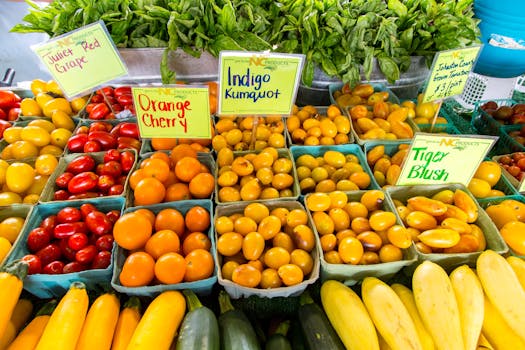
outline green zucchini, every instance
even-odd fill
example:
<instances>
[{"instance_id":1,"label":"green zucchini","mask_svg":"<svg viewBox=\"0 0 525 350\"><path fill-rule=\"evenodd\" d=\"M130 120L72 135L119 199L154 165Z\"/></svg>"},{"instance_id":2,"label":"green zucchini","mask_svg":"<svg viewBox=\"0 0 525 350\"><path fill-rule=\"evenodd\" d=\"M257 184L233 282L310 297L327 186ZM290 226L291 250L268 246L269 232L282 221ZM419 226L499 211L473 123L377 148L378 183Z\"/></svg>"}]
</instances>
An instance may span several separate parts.
<instances>
[{"instance_id":1,"label":"green zucchini","mask_svg":"<svg viewBox=\"0 0 525 350\"><path fill-rule=\"evenodd\" d=\"M183 291L188 307L188 312L184 318L180 329L176 344L176 350L187 350L200 349L219 350L220 346L218 322L216 317L212 310L202 305L197 296L190 290Z\"/></svg>"},{"instance_id":2,"label":"green zucchini","mask_svg":"<svg viewBox=\"0 0 525 350\"><path fill-rule=\"evenodd\" d=\"M292 350L292 346L290 342L287 337L288 330L290 326L290 322L291 321L287 320L280 323L276 330L268 339L265 345L265 350Z\"/></svg>"},{"instance_id":3,"label":"green zucchini","mask_svg":"<svg viewBox=\"0 0 525 350\"><path fill-rule=\"evenodd\" d=\"M219 292L219 304L221 313L218 319L220 335L221 349L226 350L259 350L261 349L254 329L246 315L241 310L235 309L231 303L229 296L224 290Z\"/></svg>"},{"instance_id":4,"label":"green zucchini","mask_svg":"<svg viewBox=\"0 0 525 350\"><path fill-rule=\"evenodd\" d=\"M315 303L307 291L301 295L301 304L298 310L298 318L304 337L306 345L309 350L325 349L338 350L345 350L345 348L339 337L333 328L325 313L320 306Z\"/></svg>"}]
</instances>

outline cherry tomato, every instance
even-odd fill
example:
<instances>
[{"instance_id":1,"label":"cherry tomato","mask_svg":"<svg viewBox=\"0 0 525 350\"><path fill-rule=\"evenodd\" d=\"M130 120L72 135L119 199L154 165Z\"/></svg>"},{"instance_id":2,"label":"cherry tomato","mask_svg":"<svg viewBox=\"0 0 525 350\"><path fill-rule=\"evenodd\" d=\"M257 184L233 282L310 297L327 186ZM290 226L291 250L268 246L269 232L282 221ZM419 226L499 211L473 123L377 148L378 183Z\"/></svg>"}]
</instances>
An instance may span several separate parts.
<instances>
[{"instance_id":1,"label":"cherry tomato","mask_svg":"<svg viewBox=\"0 0 525 350\"><path fill-rule=\"evenodd\" d=\"M84 220L88 214L93 211L96 211L97 209L93 204L89 203L85 203L80 206L80 210L83 218Z\"/></svg>"},{"instance_id":2,"label":"cherry tomato","mask_svg":"<svg viewBox=\"0 0 525 350\"><path fill-rule=\"evenodd\" d=\"M21 110L21 108L17 107L16 107L9 109L9 110L7 114L7 120L9 121L13 121L17 120L20 114Z\"/></svg>"},{"instance_id":3,"label":"cherry tomato","mask_svg":"<svg viewBox=\"0 0 525 350\"><path fill-rule=\"evenodd\" d=\"M22 261L25 261L28 265L28 273L29 275L41 273L42 268L42 264L40 258L36 255L32 254L28 254L21 258Z\"/></svg>"},{"instance_id":4,"label":"cherry tomato","mask_svg":"<svg viewBox=\"0 0 525 350\"><path fill-rule=\"evenodd\" d=\"M72 261L64 265L62 273L66 274L67 273L75 273L86 270L87 266L76 261Z\"/></svg>"},{"instance_id":5,"label":"cherry tomato","mask_svg":"<svg viewBox=\"0 0 525 350\"><path fill-rule=\"evenodd\" d=\"M116 180L116 184L121 184L119 185L125 186L127 179L127 175L122 175L117 179Z\"/></svg>"},{"instance_id":6,"label":"cherry tomato","mask_svg":"<svg viewBox=\"0 0 525 350\"><path fill-rule=\"evenodd\" d=\"M91 263L97 254L98 251L94 245L90 245L76 252L75 256L75 260L80 263L85 264Z\"/></svg>"},{"instance_id":7,"label":"cherry tomato","mask_svg":"<svg viewBox=\"0 0 525 350\"><path fill-rule=\"evenodd\" d=\"M70 194L65 190L56 190L54 194L53 200L58 201L64 200L68 200L70 196Z\"/></svg>"},{"instance_id":8,"label":"cherry tomato","mask_svg":"<svg viewBox=\"0 0 525 350\"><path fill-rule=\"evenodd\" d=\"M30 252L34 253L40 250L46 246L50 243L52 237L51 232L41 227L37 227L30 231L27 238L27 247Z\"/></svg>"},{"instance_id":9,"label":"cherry tomato","mask_svg":"<svg viewBox=\"0 0 525 350\"><path fill-rule=\"evenodd\" d=\"M35 253L40 259L42 264L42 266L46 266L48 264L53 261L59 260L60 259L62 255L60 247L55 243L50 243Z\"/></svg>"},{"instance_id":10,"label":"cherry tomato","mask_svg":"<svg viewBox=\"0 0 525 350\"><path fill-rule=\"evenodd\" d=\"M110 161L117 161L117 162L121 160L121 152L115 149L110 149L112 150L109 150L104 153L103 162L104 163L106 163Z\"/></svg>"},{"instance_id":11,"label":"cherry tomato","mask_svg":"<svg viewBox=\"0 0 525 350\"><path fill-rule=\"evenodd\" d=\"M116 147L117 145L117 141L109 132L105 131L92 131L94 132L90 132L88 136L88 140L93 141L97 141L101 146L103 150L108 150Z\"/></svg>"},{"instance_id":12,"label":"cherry tomato","mask_svg":"<svg viewBox=\"0 0 525 350\"><path fill-rule=\"evenodd\" d=\"M97 188L104 193L108 192L110 188L116 184L115 178L109 175L100 175L98 179L98 181Z\"/></svg>"},{"instance_id":13,"label":"cherry tomato","mask_svg":"<svg viewBox=\"0 0 525 350\"><path fill-rule=\"evenodd\" d=\"M82 215L80 210L76 208L72 207L65 207L58 212L56 218L58 223L69 223L78 222L82 220Z\"/></svg>"},{"instance_id":14,"label":"cherry tomato","mask_svg":"<svg viewBox=\"0 0 525 350\"><path fill-rule=\"evenodd\" d=\"M75 194L84 193L95 189L97 185L98 181L98 177L95 173L91 172L84 172L74 176L68 183L68 190L71 194Z\"/></svg>"},{"instance_id":15,"label":"cherry tomato","mask_svg":"<svg viewBox=\"0 0 525 350\"><path fill-rule=\"evenodd\" d=\"M116 148L121 149L132 148L138 150L140 150L141 145L140 141L134 138L126 137L122 136L117 138L118 147Z\"/></svg>"},{"instance_id":16,"label":"cherry tomato","mask_svg":"<svg viewBox=\"0 0 525 350\"><path fill-rule=\"evenodd\" d=\"M107 218L114 224L118 219L120 216L120 211L115 209L116 210L110 210L110 211L106 213Z\"/></svg>"},{"instance_id":17,"label":"cherry tomato","mask_svg":"<svg viewBox=\"0 0 525 350\"><path fill-rule=\"evenodd\" d=\"M100 120L104 119L105 116L110 113L110 109L109 108L104 101L100 103L96 104L89 113L89 119L94 120Z\"/></svg>"},{"instance_id":18,"label":"cherry tomato","mask_svg":"<svg viewBox=\"0 0 525 350\"><path fill-rule=\"evenodd\" d=\"M109 251L99 251L94 258L92 263L91 266L92 269L105 269L110 266L111 262L111 252Z\"/></svg>"},{"instance_id":19,"label":"cherry tomato","mask_svg":"<svg viewBox=\"0 0 525 350\"><path fill-rule=\"evenodd\" d=\"M119 135L121 136L135 138L133 139L138 139L139 137L139 132L137 124L132 122L122 122L119 131Z\"/></svg>"},{"instance_id":20,"label":"cherry tomato","mask_svg":"<svg viewBox=\"0 0 525 350\"><path fill-rule=\"evenodd\" d=\"M63 274L63 270L65 263L59 260L57 260L51 262L43 267L42 272L42 273L47 274Z\"/></svg>"},{"instance_id":21,"label":"cherry tomato","mask_svg":"<svg viewBox=\"0 0 525 350\"><path fill-rule=\"evenodd\" d=\"M95 245L99 251L105 251L103 250L111 251L113 247L114 237L110 234L106 234L97 238L95 242Z\"/></svg>"},{"instance_id":22,"label":"cherry tomato","mask_svg":"<svg viewBox=\"0 0 525 350\"><path fill-rule=\"evenodd\" d=\"M96 121L91 124L89 128L89 133L93 132L94 131L110 131L112 127L109 123L101 121Z\"/></svg>"},{"instance_id":23,"label":"cherry tomato","mask_svg":"<svg viewBox=\"0 0 525 350\"><path fill-rule=\"evenodd\" d=\"M118 178L122 173L122 167L120 163L116 161L109 161L105 163L100 168L99 170L97 167L97 174L100 175L108 175L112 177L113 178Z\"/></svg>"},{"instance_id":24,"label":"cherry tomato","mask_svg":"<svg viewBox=\"0 0 525 350\"><path fill-rule=\"evenodd\" d=\"M124 106L133 104L133 98L132 94L123 94L117 97L117 99L118 103Z\"/></svg>"},{"instance_id":25,"label":"cherry tomato","mask_svg":"<svg viewBox=\"0 0 525 350\"><path fill-rule=\"evenodd\" d=\"M78 174L82 172L91 171L95 168L96 163L92 156L86 155L82 155L77 157L68 164L66 168L66 172L69 172L74 174L74 175Z\"/></svg>"},{"instance_id":26,"label":"cherry tomato","mask_svg":"<svg viewBox=\"0 0 525 350\"><path fill-rule=\"evenodd\" d=\"M68 196L68 200L80 199L84 199L100 197L98 192L83 192L85 193L81 193Z\"/></svg>"},{"instance_id":27,"label":"cherry tomato","mask_svg":"<svg viewBox=\"0 0 525 350\"><path fill-rule=\"evenodd\" d=\"M108 192L108 195L118 195L122 194L124 190L124 186L120 184L118 184L111 187Z\"/></svg>"},{"instance_id":28,"label":"cherry tomato","mask_svg":"<svg viewBox=\"0 0 525 350\"><path fill-rule=\"evenodd\" d=\"M90 232L98 236L108 234L112 232L113 225L111 221L107 217L105 214L99 211L93 211L86 216L85 221L86 225Z\"/></svg>"},{"instance_id":29,"label":"cherry tomato","mask_svg":"<svg viewBox=\"0 0 525 350\"><path fill-rule=\"evenodd\" d=\"M76 233L87 233L88 229L87 230L87 225L83 222L75 222L71 223L66 223L58 224L54 229L53 236L58 239L68 238L69 237Z\"/></svg>"},{"instance_id":30,"label":"cherry tomato","mask_svg":"<svg viewBox=\"0 0 525 350\"><path fill-rule=\"evenodd\" d=\"M39 227L43 229L51 235L55 226L56 226L57 222L57 216L55 215L51 215L42 220L42 221L39 226Z\"/></svg>"},{"instance_id":31,"label":"cherry tomato","mask_svg":"<svg viewBox=\"0 0 525 350\"><path fill-rule=\"evenodd\" d=\"M67 143L67 146L70 151L74 153L83 152L84 148L84 146L88 140L88 135L83 133L74 135L70 138Z\"/></svg>"},{"instance_id":32,"label":"cherry tomato","mask_svg":"<svg viewBox=\"0 0 525 350\"><path fill-rule=\"evenodd\" d=\"M0 120L0 138L4 136L3 135L4 131L12 126L12 125L13 124L8 121L4 120Z\"/></svg>"},{"instance_id":33,"label":"cherry tomato","mask_svg":"<svg viewBox=\"0 0 525 350\"><path fill-rule=\"evenodd\" d=\"M63 258L64 256L67 260L68 261L75 261L75 257L76 251L75 251L69 247L68 243L68 239L63 239L59 241L59 247L61 251Z\"/></svg>"},{"instance_id":34,"label":"cherry tomato","mask_svg":"<svg viewBox=\"0 0 525 350\"><path fill-rule=\"evenodd\" d=\"M96 105L100 103L104 102L104 97L100 94L96 94L92 96L90 100L90 104Z\"/></svg>"},{"instance_id":35,"label":"cherry tomato","mask_svg":"<svg viewBox=\"0 0 525 350\"><path fill-rule=\"evenodd\" d=\"M67 188L70 181L74 176L74 174L69 172L65 172L57 177L55 181L56 186L63 189Z\"/></svg>"},{"instance_id":36,"label":"cherry tomato","mask_svg":"<svg viewBox=\"0 0 525 350\"><path fill-rule=\"evenodd\" d=\"M112 96L114 95L114 89L110 86L106 86L99 89L96 92L97 95L101 95Z\"/></svg>"},{"instance_id":37,"label":"cherry tomato","mask_svg":"<svg viewBox=\"0 0 525 350\"><path fill-rule=\"evenodd\" d=\"M129 94L131 94L132 93L131 88L130 86L122 86L114 89L114 96L118 97L122 95Z\"/></svg>"},{"instance_id":38,"label":"cherry tomato","mask_svg":"<svg viewBox=\"0 0 525 350\"><path fill-rule=\"evenodd\" d=\"M7 119L7 114L4 110L0 108L0 120L2 120L6 121Z\"/></svg>"},{"instance_id":39,"label":"cherry tomato","mask_svg":"<svg viewBox=\"0 0 525 350\"><path fill-rule=\"evenodd\" d=\"M68 244L68 247L75 251L77 251L87 246L89 242L88 236L84 233L74 233L74 234L70 236L67 240Z\"/></svg>"},{"instance_id":40,"label":"cherry tomato","mask_svg":"<svg viewBox=\"0 0 525 350\"><path fill-rule=\"evenodd\" d=\"M0 90L0 108L9 108L13 107L15 103L19 100L14 92L7 90Z\"/></svg>"},{"instance_id":41,"label":"cherry tomato","mask_svg":"<svg viewBox=\"0 0 525 350\"><path fill-rule=\"evenodd\" d=\"M123 172L127 173L133 168L135 160L135 155L133 152L129 151L122 151L120 157L120 161Z\"/></svg>"},{"instance_id":42,"label":"cherry tomato","mask_svg":"<svg viewBox=\"0 0 525 350\"><path fill-rule=\"evenodd\" d=\"M89 153L98 152L102 150L102 147L99 142L92 140L90 140L86 142L83 148L83 152L85 153Z\"/></svg>"}]
</instances>

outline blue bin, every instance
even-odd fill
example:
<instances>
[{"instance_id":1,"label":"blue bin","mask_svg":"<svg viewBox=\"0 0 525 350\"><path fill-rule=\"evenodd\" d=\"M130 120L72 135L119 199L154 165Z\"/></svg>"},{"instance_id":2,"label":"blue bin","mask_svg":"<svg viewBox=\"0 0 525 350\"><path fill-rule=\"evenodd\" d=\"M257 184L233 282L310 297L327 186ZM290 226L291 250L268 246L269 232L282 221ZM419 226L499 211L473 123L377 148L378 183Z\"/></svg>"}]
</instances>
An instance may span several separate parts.
<instances>
[{"instance_id":1,"label":"blue bin","mask_svg":"<svg viewBox=\"0 0 525 350\"><path fill-rule=\"evenodd\" d=\"M474 2L474 8L475 16L481 20L479 27L481 34L481 40L484 45L481 51L477 62L474 68L474 72L484 75L500 78L507 78L516 77L525 73L525 27L523 24L525 21L525 2L521 1L504 0L500 1L486 0L478 0ZM519 46L515 48L507 48L500 45L493 45L488 41L499 38L513 39Z\"/></svg>"}]
</instances>

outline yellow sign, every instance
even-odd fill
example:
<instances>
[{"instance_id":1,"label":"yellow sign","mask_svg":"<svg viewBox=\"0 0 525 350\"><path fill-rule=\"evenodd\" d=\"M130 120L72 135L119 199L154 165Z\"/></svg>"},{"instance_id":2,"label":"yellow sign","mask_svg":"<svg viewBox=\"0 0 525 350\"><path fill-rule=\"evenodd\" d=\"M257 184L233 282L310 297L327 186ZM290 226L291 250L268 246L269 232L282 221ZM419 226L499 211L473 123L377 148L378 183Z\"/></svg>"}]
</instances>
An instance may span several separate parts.
<instances>
[{"instance_id":1,"label":"yellow sign","mask_svg":"<svg viewBox=\"0 0 525 350\"><path fill-rule=\"evenodd\" d=\"M72 97L87 92L116 78L127 74L127 70L103 22L97 22L32 47L32 48L42 61L67 97Z\"/></svg>"},{"instance_id":2,"label":"yellow sign","mask_svg":"<svg viewBox=\"0 0 525 350\"><path fill-rule=\"evenodd\" d=\"M479 53L481 46L473 46L466 48L449 50L436 53L433 63L430 76L424 93L423 102L430 102L461 94Z\"/></svg>"},{"instance_id":3,"label":"yellow sign","mask_svg":"<svg viewBox=\"0 0 525 350\"><path fill-rule=\"evenodd\" d=\"M438 184L455 183L461 183L467 186L481 162L498 138L493 136L465 135L458 137L451 135L444 135L420 133L416 133L404 163L396 185Z\"/></svg>"},{"instance_id":4,"label":"yellow sign","mask_svg":"<svg viewBox=\"0 0 525 350\"><path fill-rule=\"evenodd\" d=\"M210 108L208 91L208 87L132 87L132 91L139 129L141 138L151 138L155 137L170 138L211 138Z\"/></svg>"},{"instance_id":5,"label":"yellow sign","mask_svg":"<svg viewBox=\"0 0 525 350\"><path fill-rule=\"evenodd\" d=\"M218 113L223 114L243 115L250 114L258 115L281 114L290 115L296 96L304 59L304 55L268 53L222 51L219 58L219 79L220 83Z\"/></svg>"}]
</instances>

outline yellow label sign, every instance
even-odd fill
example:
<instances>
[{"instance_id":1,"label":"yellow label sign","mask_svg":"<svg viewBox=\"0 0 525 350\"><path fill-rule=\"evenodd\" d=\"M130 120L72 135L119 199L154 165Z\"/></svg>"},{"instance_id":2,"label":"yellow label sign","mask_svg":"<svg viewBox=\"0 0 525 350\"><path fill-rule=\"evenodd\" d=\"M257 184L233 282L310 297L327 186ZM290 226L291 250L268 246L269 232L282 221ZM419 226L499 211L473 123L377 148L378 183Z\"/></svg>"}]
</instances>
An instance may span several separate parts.
<instances>
[{"instance_id":1,"label":"yellow label sign","mask_svg":"<svg viewBox=\"0 0 525 350\"><path fill-rule=\"evenodd\" d=\"M170 138L211 138L211 131L209 97L207 87L170 87L132 87L132 91L139 129L141 138L151 138L155 137Z\"/></svg>"},{"instance_id":2,"label":"yellow label sign","mask_svg":"<svg viewBox=\"0 0 525 350\"><path fill-rule=\"evenodd\" d=\"M95 23L65 34L41 44L36 45L32 48L47 68L52 76L57 82L66 96L70 97L77 96L116 78L127 74L127 69L120 56L103 22L99 21Z\"/></svg>"},{"instance_id":3,"label":"yellow label sign","mask_svg":"<svg viewBox=\"0 0 525 350\"><path fill-rule=\"evenodd\" d=\"M481 46L468 47L468 48L449 50L436 53L431 70L431 73L424 93L423 102L430 102L461 94L479 53Z\"/></svg>"},{"instance_id":4,"label":"yellow label sign","mask_svg":"<svg viewBox=\"0 0 525 350\"><path fill-rule=\"evenodd\" d=\"M438 184L455 183L461 183L467 186L481 162L498 138L494 136L464 135L460 137L455 137L451 135L443 135L420 133L416 133L404 163L396 185Z\"/></svg>"},{"instance_id":5,"label":"yellow label sign","mask_svg":"<svg viewBox=\"0 0 525 350\"><path fill-rule=\"evenodd\" d=\"M220 53L219 62L219 79L220 83L218 113L239 115L252 114L258 115L279 114L290 115L296 96L305 55L280 54L276 53L265 53L225 51Z\"/></svg>"}]
</instances>

